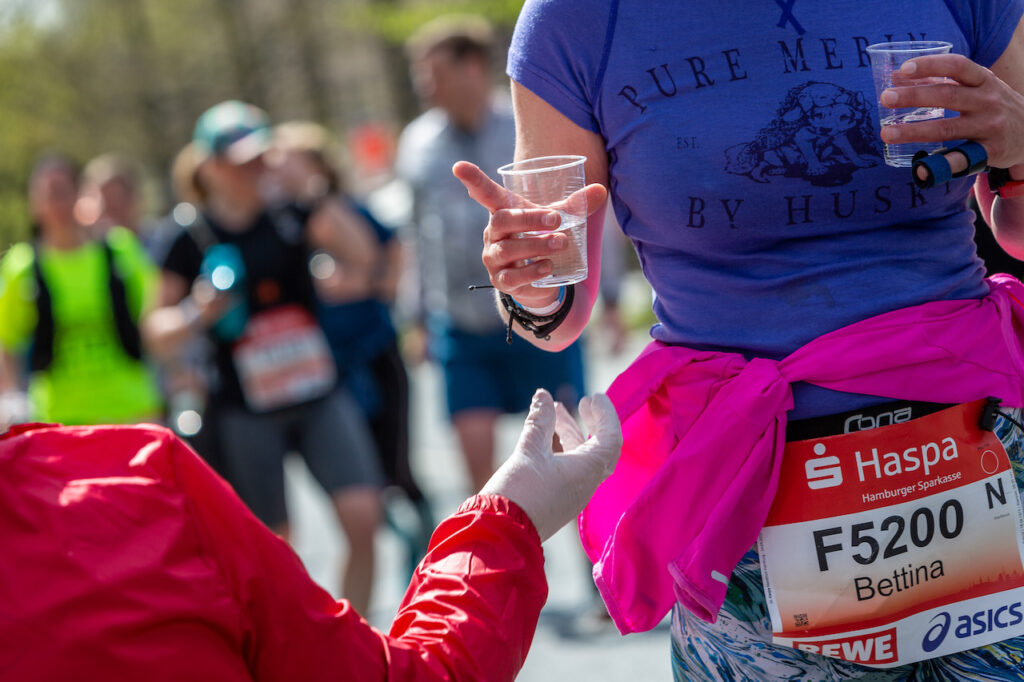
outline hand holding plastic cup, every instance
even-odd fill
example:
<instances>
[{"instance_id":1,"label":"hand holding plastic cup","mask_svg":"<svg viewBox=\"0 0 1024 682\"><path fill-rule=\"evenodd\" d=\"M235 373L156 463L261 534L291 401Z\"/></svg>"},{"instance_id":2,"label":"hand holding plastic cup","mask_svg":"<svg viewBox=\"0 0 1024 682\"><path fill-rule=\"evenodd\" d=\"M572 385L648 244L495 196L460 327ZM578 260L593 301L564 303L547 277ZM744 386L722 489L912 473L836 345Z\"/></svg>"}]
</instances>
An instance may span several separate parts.
<instances>
[{"instance_id":1,"label":"hand holding plastic cup","mask_svg":"<svg viewBox=\"0 0 1024 682\"><path fill-rule=\"evenodd\" d=\"M880 124L882 128L945 117L945 109L938 107L912 107L891 109L881 105L881 95L887 88L912 85L924 85L943 82L944 78L929 78L913 79L901 74L900 69L904 62L920 56L950 53L952 43L940 41L904 41L873 44L866 48L870 60L878 104ZM910 167L915 153L921 150L931 153L940 148L942 143L884 144L884 160L887 165L895 167Z\"/></svg>"},{"instance_id":2,"label":"hand holding plastic cup","mask_svg":"<svg viewBox=\"0 0 1024 682\"><path fill-rule=\"evenodd\" d=\"M587 207L585 193L581 191L585 187L584 166L586 156L548 156L523 160L508 164L498 169L511 206L522 208L549 208L559 212L561 223L550 231L565 232L569 238L567 247L551 257L553 269L549 275L533 282L534 287L556 287L576 283L586 279L588 270L586 237ZM547 231L520 232L520 237L544 235Z\"/></svg>"}]
</instances>

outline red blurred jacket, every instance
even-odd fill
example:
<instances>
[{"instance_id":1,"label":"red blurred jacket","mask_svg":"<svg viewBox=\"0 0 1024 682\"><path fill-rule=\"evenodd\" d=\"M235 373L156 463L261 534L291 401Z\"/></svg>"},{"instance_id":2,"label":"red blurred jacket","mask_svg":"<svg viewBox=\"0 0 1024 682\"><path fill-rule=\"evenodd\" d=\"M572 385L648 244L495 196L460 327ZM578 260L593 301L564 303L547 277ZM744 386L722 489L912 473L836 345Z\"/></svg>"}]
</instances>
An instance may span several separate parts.
<instances>
[{"instance_id":1,"label":"red blurred jacket","mask_svg":"<svg viewBox=\"0 0 1024 682\"><path fill-rule=\"evenodd\" d=\"M86 680L204 681L269 680L304 682L323 680L512 680L524 662L547 591L540 542L534 527L519 507L499 496L474 496L438 527L400 607L389 636L373 629L344 600L336 601L310 579L295 553L252 515L226 484L168 430L155 427L29 427L18 427L0 439L0 679L7 681Z\"/></svg>"}]
</instances>

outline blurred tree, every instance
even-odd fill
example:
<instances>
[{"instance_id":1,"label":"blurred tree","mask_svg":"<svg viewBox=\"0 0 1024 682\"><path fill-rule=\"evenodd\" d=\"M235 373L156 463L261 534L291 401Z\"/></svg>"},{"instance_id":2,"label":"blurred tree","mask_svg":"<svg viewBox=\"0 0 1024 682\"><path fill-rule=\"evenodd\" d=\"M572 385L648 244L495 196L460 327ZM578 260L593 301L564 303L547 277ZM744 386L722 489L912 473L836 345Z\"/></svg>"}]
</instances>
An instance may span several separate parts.
<instances>
[{"instance_id":1,"label":"blurred tree","mask_svg":"<svg viewBox=\"0 0 1024 682\"><path fill-rule=\"evenodd\" d=\"M507 44L511 29L522 7L523 0L437 0L421 2L403 2L399 0L370 0L366 10L354 20L358 23L365 23L380 37L381 45L389 71L395 105L400 121L407 122L419 112L420 104L413 93L408 64L404 51L404 43L419 26L439 16L453 13L482 15L494 24L499 42ZM496 59L497 65L503 67L502 59Z\"/></svg>"},{"instance_id":2,"label":"blurred tree","mask_svg":"<svg viewBox=\"0 0 1024 682\"><path fill-rule=\"evenodd\" d=\"M322 31L322 8L317 0L292 0L290 12L296 42L298 46L303 71L306 77L313 118L323 123L333 119L328 92L331 86L331 81L326 72L328 61Z\"/></svg>"},{"instance_id":3,"label":"blurred tree","mask_svg":"<svg viewBox=\"0 0 1024 682\"><path fill-rule=\"evenodd\" d=\"M401 44L417 26L445 12L479 13L491 19L505 40L522 4L522 0L0 0L0 193L0 254L14 241L26 238L30 226L25 204L26 173L37 154L56 148L83 162L102 152L116 152L135 159L146 173L150 210L164 210L170 198L166 177L171 158L190 137L195 118L204 108L229 97L249 100L266 108L274 119L312 118L340 132L370 122L397 130L418 113Z\"/></svg>"}]
</instances>

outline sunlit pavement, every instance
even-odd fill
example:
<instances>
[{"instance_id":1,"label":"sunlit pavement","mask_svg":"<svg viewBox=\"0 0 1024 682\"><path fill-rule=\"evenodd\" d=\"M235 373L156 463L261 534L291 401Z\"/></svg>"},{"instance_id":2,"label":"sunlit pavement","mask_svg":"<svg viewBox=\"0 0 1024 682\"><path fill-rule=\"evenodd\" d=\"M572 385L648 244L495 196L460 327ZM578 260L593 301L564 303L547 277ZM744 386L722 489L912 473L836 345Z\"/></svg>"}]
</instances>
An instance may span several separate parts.
<instances>
[{"instance_id":1,"label":"sunlit pavement","mask_svg":"<svg viewBox=\"0 0 1024 682\"><path fill-rule=\"evenodd\" d=\"M546 569L550 592L527 662L518 679L524 682L555 680L628 680L632 682L651 680L671 681L668 632L665 622L653 632L622 637L608 621L594 616L595 593L573 523L545 544ZM413 440L413 468L440 518L454 511L470 492L454 438L445 420L442 386L437 368L428 364L412 370ZM298 459L287 463L289 506L293 519L296 548L314 578L334 594L338 592L338 565L346 549L327 502ZM378 535L379 568L369 620L380 629L388 629L407 583L404 554L396 536L385 528ZM609 357L596 342L588 344L588 392L606 389L612 378L646 344L646 335L637 335L620 357ZM511 453L524 416L505 417L500 427L498 453Z\"/></svg>"}]
</instances>

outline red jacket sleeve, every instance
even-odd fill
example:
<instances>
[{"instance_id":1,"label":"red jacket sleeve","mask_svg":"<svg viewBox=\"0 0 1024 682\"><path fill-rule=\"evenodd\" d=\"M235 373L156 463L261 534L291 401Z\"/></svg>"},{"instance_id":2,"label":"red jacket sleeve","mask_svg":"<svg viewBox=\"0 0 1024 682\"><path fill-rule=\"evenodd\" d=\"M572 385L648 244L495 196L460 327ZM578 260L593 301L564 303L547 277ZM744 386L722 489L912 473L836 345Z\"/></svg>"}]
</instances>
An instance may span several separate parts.
<instances>
[{"instance_id":1,"label":"red jacket sleeve","mask_svg":"<svg viewBox=\"0 0 1024 682\"><path fill-rule=\"evenodd\" d=\"M345 600L337 601L312 581L294 552L250 513L230 488L181 443L174 458L177 483L182 487L204 551L210 553L238 602L246 663L257 681L364 680L368 681L513 680L524 662L547 591L539 536L524 512L509 500L495 496L475 496L439 525L432 538L428 554L417 569L389 636L370 627Z\"/></svg>"},{"instance_id":2,"label":"red jacket sleeve","mask_svg":"<svg viewBox=\"0 0 1024 682\"><path fill-rule=\"evenodd\" d=\"M525 661L547 593L540 539L530 520L517 505L504 497L487 495L469 498L454 515L441 523L432 538L427 555L416 571L391 629L390 658L398 667L389 679L421 679L411 674L396 675L397 671L431 670L431 679L456 680L513 680Z\"/></svg>"}]
</instances>

